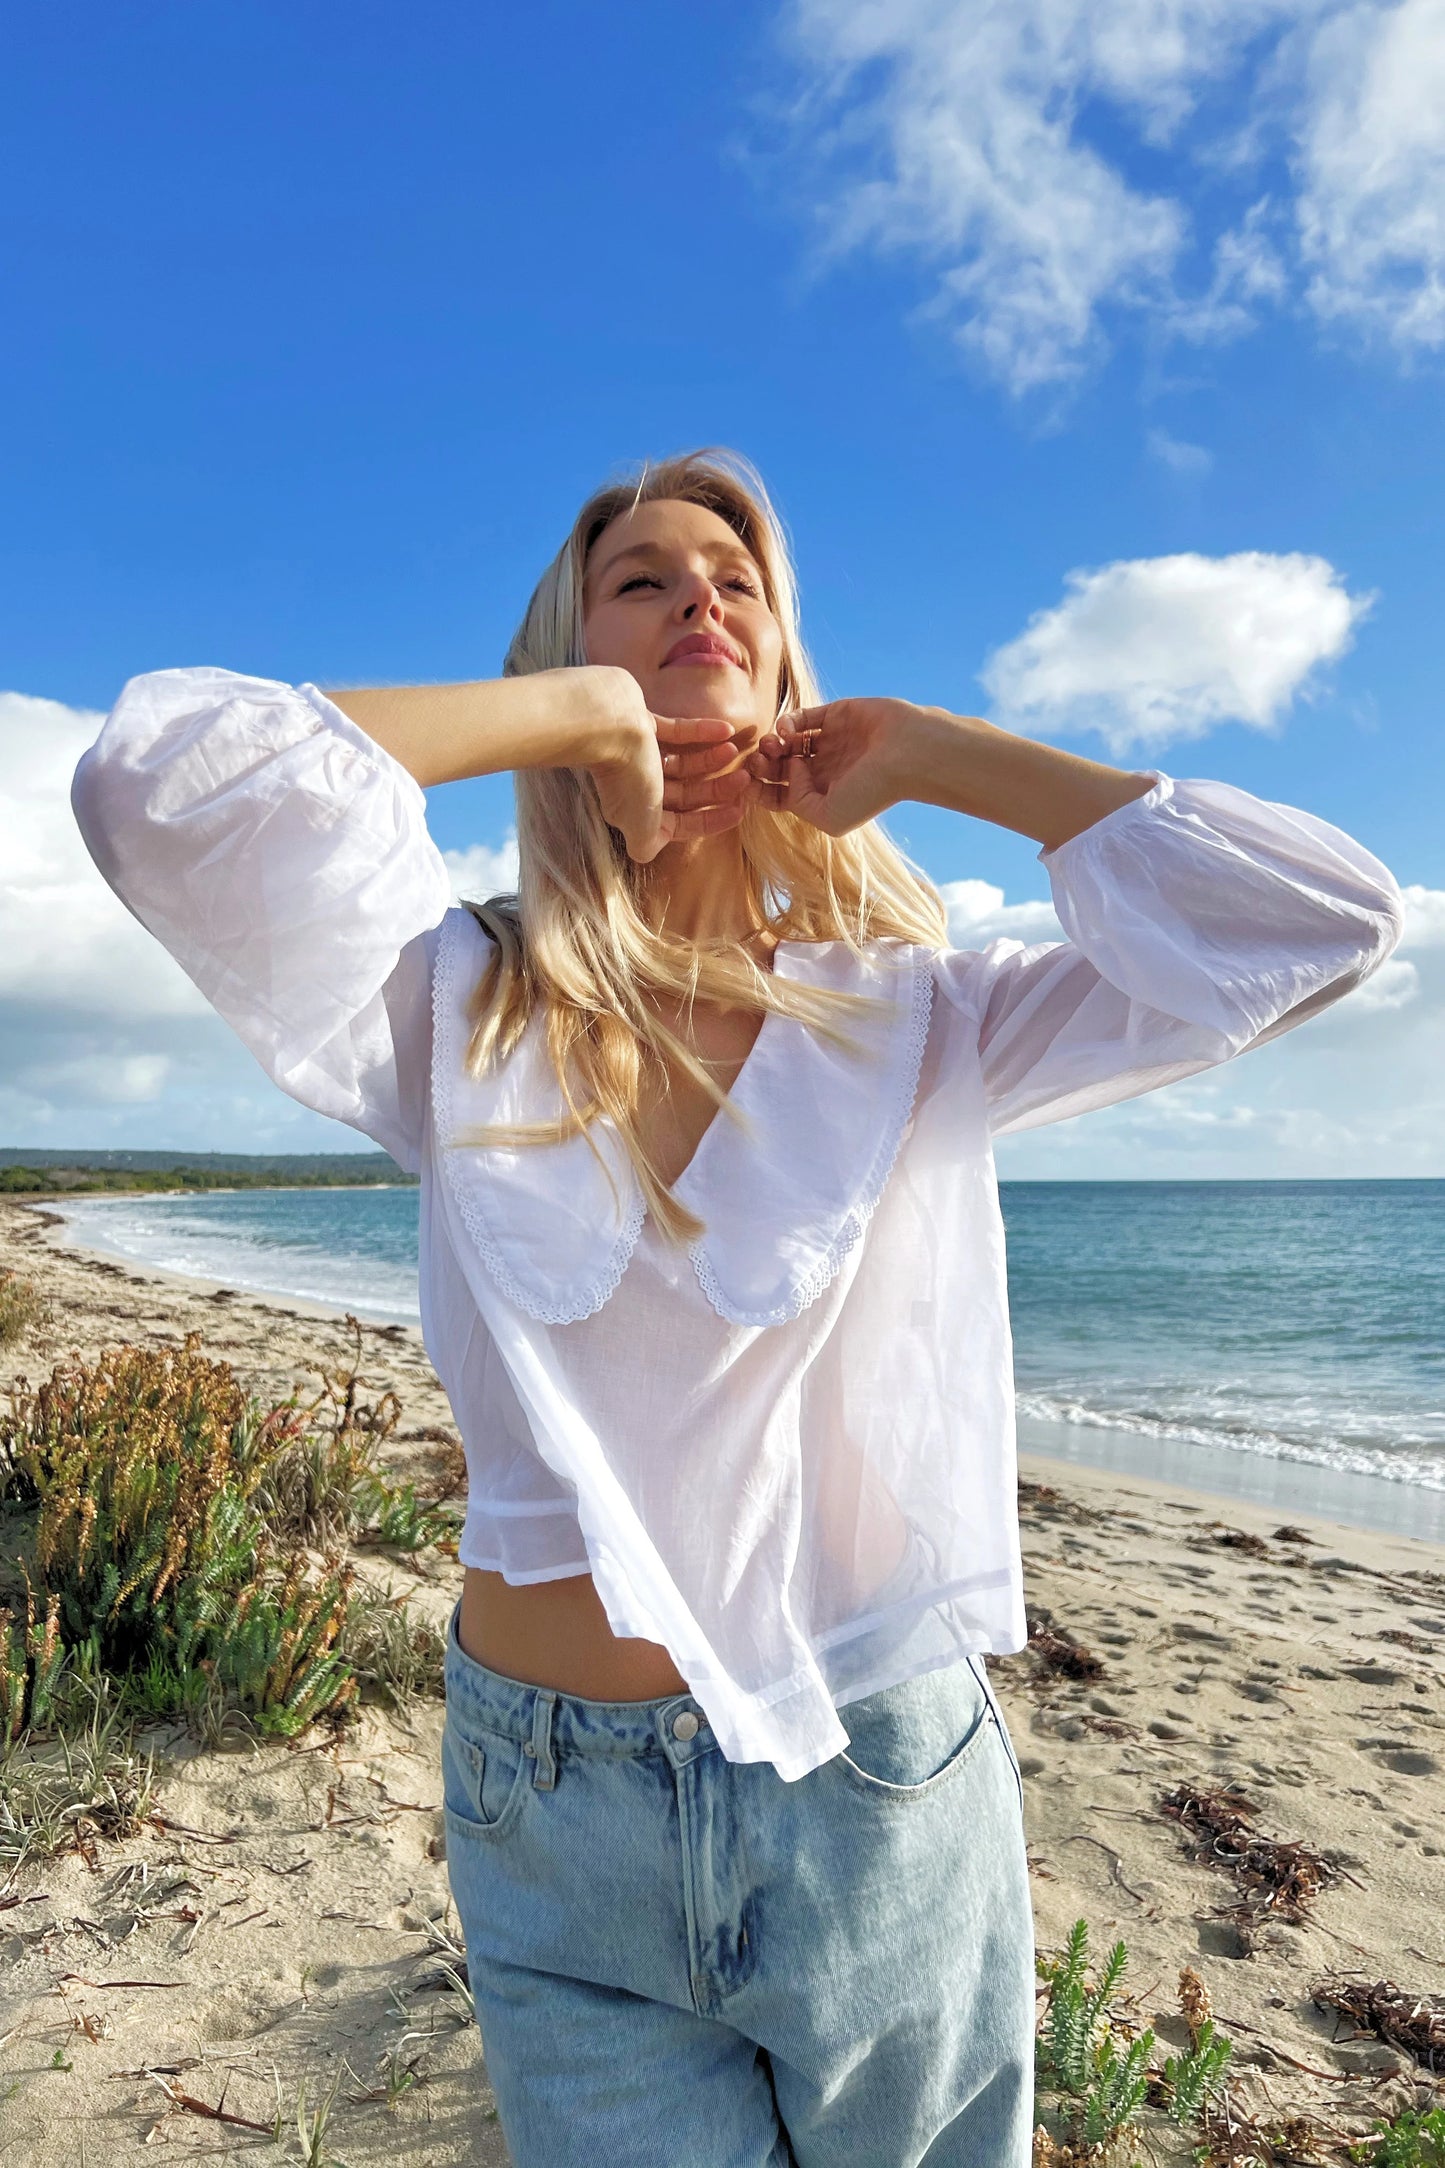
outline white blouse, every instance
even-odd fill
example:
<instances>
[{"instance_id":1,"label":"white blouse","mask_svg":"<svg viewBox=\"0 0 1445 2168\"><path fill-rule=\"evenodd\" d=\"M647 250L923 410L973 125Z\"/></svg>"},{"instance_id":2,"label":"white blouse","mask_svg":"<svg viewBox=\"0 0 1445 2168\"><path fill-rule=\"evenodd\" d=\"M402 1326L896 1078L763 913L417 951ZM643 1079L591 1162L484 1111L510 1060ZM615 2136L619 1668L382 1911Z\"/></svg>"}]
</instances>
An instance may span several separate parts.
<instances>
[{"instance_id":1,"label":"white blouse","mask_svg":"<svg viewBox=\"0 0 1445 2168\"><path fill-rule=\"evenodd\" d=\"M664 1645L732 1760L766 1760L794 1780L847 1745L839 1705L972 1652L1015 1652L1025 1640L1016 1504L1011 1343L992 1137L1075 1115L1205 1070L1318 1012L1362 981L1400 937L1400 894L1385 866L1334 826L1222 783L1167 777L1056 850L1040 852L1067 940L1033 947L1002 939L975 953L880 941L861 962L841 943L781 943L774 968L786 978L883 996L845 1054L790 1019L767 1015L731 1095L750 1132L717 1115L676 1189L707 1227L687 1252L660 1240L611 1124L595 1131L617 1197L586 1143L490 1150L457 1142L483 1122L536 1119L561 1109L537 1013L510 1059L480 1081L465 1074L466 1002L484 964L488 936L455 907L417 783L316 688L197 668L133 678L77 771L72 802L87 844L108 881L291 1095L371 1136L421 1179L420 1284L424 1337L465 1443L470 1487L460 1559L522 1584L591 1571L614 1631Z\"/></svg>"}]
</instances>

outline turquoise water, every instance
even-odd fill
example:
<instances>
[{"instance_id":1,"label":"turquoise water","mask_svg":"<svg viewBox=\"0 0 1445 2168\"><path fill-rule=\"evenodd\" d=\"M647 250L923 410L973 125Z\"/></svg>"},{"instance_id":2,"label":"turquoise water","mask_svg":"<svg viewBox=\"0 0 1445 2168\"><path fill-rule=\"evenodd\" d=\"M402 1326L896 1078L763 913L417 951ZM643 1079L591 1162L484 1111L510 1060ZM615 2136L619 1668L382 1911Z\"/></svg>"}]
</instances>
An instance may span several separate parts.
<instances>
[{"instance_id":1,"label":"turquoise water","mask_svg":"<svg viewBox=\"0 0 1445 2168\"><path fill-rule=\"evenodd\" d=\"M1226 1453L1445 1492L1445 1180L1341 1183L1005 1183L1003 1187L1020 1414L1028 1426L1066 1424L1074 1440L1121 1431L1154 1442L1174 1481L1192 1449L1202 1466ZM408 1187L79 1200L65 1210L80 1239L169 1270L415 1321L418 1190Z\"/></svg>"}]
</instances>

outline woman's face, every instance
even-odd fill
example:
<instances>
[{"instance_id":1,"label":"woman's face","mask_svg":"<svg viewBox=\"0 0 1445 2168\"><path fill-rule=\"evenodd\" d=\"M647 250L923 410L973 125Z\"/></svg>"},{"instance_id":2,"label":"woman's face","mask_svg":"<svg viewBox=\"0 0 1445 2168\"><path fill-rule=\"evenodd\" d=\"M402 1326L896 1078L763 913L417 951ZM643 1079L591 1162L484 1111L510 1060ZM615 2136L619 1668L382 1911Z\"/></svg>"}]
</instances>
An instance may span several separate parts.
<instances>
[{"instance_id":1,"label":"woman's face","mask_svg":"<svg viewBox=\"0 0 1445 2168\"><path fill-rule=\"evenodd\" d=\"M701 506L661 499L643 504L613 519L592 547L584 588L584 628L588 662L624 667L637 679L651 713L677 718L719 717L732 722L754 743L772 727L777 715L782 649L781 630L768 604L759 568L737 535L718 515Z\"/></svg>"}]
</instances>

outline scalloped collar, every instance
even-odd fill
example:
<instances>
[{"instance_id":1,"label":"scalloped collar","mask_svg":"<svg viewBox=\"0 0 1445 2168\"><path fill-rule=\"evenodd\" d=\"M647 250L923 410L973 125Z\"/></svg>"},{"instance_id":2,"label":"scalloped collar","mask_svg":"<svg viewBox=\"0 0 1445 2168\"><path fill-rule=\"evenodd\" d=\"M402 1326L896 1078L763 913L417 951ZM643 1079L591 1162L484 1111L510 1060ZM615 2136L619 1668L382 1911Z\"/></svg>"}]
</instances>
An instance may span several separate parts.
<instances>
[{"instance_id":1,"label":"scalloped collar","mask_svg":"<svg viewBox=\"0 0 1445 2168\"><path fill-rule=\"evenodd\" d=\"M738 1325L764 1326L795 1318L824 1290L863 1231L894 1162L914 1101L931 1007L933 951L890 939L858 959L843 942L778 944L773 969L792 980L886 998L887 1010L842 1023L862 1051L833 1048L796 1020L768 1013L733 1086L732 1101L750 1119L750 1136L719 1111L705 1132L675 1192L708 1225L689 1251L700 1287L717 1314ZM507 1061L481 1079L465 1073L469 997L486 963L488 937L469 913L453 909L443 922L436 960L433 1101L443 1176L487 1272L505 1298L539 1322L566 1323L593 1315L616 1289L642 1230L646 1206L614 1124L600 1119L590 1132L602 1163L581 1135L559 1145L481 1148L453 1142L486 1123L549 1120L564 1111L561 1092L546 1051L544 1019L537 1010Z\"/></svg>"}]
</instances>

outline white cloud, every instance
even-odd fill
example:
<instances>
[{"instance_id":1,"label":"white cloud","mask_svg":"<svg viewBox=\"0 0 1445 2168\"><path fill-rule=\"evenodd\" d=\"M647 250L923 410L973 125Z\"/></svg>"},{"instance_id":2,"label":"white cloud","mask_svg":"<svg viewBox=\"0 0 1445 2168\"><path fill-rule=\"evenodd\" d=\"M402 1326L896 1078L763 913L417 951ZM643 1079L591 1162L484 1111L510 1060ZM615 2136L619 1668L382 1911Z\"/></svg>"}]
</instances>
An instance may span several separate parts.
<instances>
[{"instance_id":1,"label":"white cloud","mask_svg":"<svg viewBox=\"0 0 1445 2168\"><path fill-rule=\"evenodd\" d=\"M519 874L518 842L515 832L510 832L499 848L476 843L463 849L446 850L442 854L451 877L453 894L459 900L486 900L496 894L516 891Z\"/></svg>"},{"instance_id":2,"label":"white cloud","mask_svg":"<svg viewBox=\"0 0 1445 2168\"><path fill-rule=\"evenodd\" d=\"M1218 339L1248 332L1264 308L1297 300L1324 320L1377 331L1407 351L1445 344L1445 0L793 0L784 22L801 79L790 126L802 182L788 193L811 203L828 253L864 250L912 261L928 284L927 312L1016 395L1068 381L1102 348L1110 320L1132 310L1173 338ZM1286 183L1278 201L1259 194L1261 176Z\"/></svg>"},{"instance_id":3,"label":"white cloud","mask_svg":"<svg viewBox=\"0 0 1445 2168\"><path fill-rule=\"evenodd\" d=\"M1345 5L1322 26L1309 55L1307 100L1301 131L1299 217L1301 252L1309 272L1308 299L1323 319L1352 324L1407 351L1445 347L1445 0L1399 0L1397 5Z\"/></svg>"},{"instance_id":4,"label":"white cloud","mask_svg":"<svg viewBox=\"0 0 1445 2168\"><path fill-rule=\"evenodd\" d=\"M1402 940L1402 949L1412 952L1427 948L1445 947L1445 891L1431 890L1419 884L1407 884L1402 889L1405 905L1405 930Z\"/></svg>"},{"instance_id":5,"label":"white cloud","mask_svg":"<svg viewBox=\"0 0 1445 2168\"><path fill-rule=\"evenodd\" d=\"M1445 889L1407 888L1407 924L1399 951L1354 993L1291 1033L1204 1075L1091 1115L1000 1141L999 1173L1014 1178L1298 1179L1445 1175ZM1045 910L1047 906L1016 905L1010 911ZM958 945L979 946L970 933Z\"/></svg>"},{"instance_id":6,"label":"white cloud","mask_svg":"<svg viewBox=\"0 0 1445 2168\"><path fill-rule=\"evenodd\" d=\"M953 947L978 949L999 938L1017 939L1028 945L1062 939L1062 930L1051 902L1044 901L1005 905L1003 889L980 879L965 879L938 884L948 912L948 938Z\"/></svg>"},{"instance_id":7,"label":"white cloud","mask_svg":"<svg viewBox=\"0 0 1445 2168\"><path fill-rule=\"evenodd\" d=\"M1408 959L1397 955L1386 960L1355 992L1353 999L1354 1013L1364 1013L1398 1009L1418 998L1421 988L1420 976L1416 965Z\"/></svg>"},{"instance_id":8,"label":"white cloud","mask_svg":"<svg viewBox=\"0 0 1445 2168\"><path fill-rule=\"evenodd\" d=\"M1268 732L1278 726L1291 702L1309 690L1316 671L1343 655L1372 598L1351 597L1336 570L1319 557L1243 552L1215 559L1193 553L1121 562L1068 574L1064 601L1036 614L1019 637L993 653L980 675L998 720L1015 729L1048 736L1095 729L1116 757L1198 737L1231 719Z\"/></svg>"},{"instance_id":9,"label":"white cloud","mask_svg":"<svg viewBox=\"0 0 1445 2168\"><path fill-rule=\"evenodd\" d=\"M366 1149L354 1132L302 1109L275 1088L159 943L134 920L98 874L76 829L68 802L74 764L100 728L100 714L16 693L0 693L0 1145L123 1146L314 1151ZM461 892L484 896L516 885L515 837L496 849L481 845L445 856Z\"/></svg>"},{"instance_id":10,"label":"white cloud","mask_svg":"<svg viewBox=\"0 0 1445 2168\"><path fill-rule=\"evenodd\" d=\"M156 941L124 909L96 872L69 812L69 786L75 763L101 727L101 715L14 693L0 694L0 1002L25 1002L43 1011L80 1009L107 1017L209 1014L203 999Z\"/></svg>"}]
</instances>

